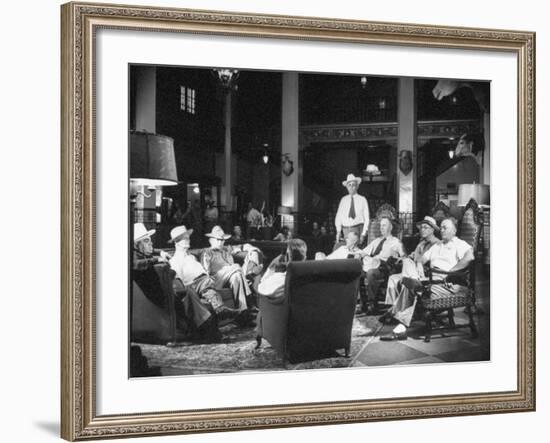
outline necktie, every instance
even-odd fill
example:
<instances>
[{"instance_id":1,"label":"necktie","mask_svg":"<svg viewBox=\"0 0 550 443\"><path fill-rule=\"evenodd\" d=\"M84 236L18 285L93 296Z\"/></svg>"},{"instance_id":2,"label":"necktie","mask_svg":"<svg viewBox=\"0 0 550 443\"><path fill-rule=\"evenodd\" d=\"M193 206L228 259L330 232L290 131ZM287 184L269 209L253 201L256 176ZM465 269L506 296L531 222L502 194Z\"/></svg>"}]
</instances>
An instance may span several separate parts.
<instances>
[{"instance_id":1,"label":"necktie","mask_svg":"<svg viewBox=\"0 0 550 443\"><path fill-rule=\"evenodd\" d=\"M348 218L355 219L356 215L355 210L353 196L351 196L351 201L349 213L348 215L350 217Z\"/></svg>"},{"instance_id":2,"label":"necktie","mask_svg":"<svg viewBox=\"0 0 550 443\"><path fill-rule=\"evenodd\" d=\"M380 242L376 248L371 254L371 257L375 257L376 256L381 252L383 245L386 240L385 236Z\"/></svg>"}]
</instances>

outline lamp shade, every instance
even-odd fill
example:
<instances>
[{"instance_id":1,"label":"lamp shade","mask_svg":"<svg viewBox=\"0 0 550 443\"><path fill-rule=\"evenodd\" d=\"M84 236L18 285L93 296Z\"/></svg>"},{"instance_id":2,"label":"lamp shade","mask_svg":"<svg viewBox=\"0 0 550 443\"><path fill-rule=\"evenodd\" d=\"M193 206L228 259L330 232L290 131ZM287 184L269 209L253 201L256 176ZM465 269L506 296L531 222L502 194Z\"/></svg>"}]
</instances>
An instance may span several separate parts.
<instances>
[{"instance_id":1,"label":"lamp shade","mask_svg":"<svg viewBox=\"0 0 550 443\"><path fill-rule=\"evenodd\" d=\"M466 206L470 200L470 199L474 199L479 206L481 207L485 206L486 207L490 206L490 189L489 185L477 184L460 184L458 192L458 206Z\"/></svg>"},{"instance_id":2,"label":"lamp shade","mask_svg":"<svg viewBox=\"0 0 550 443\"><path fill-rule=\"evenodd\" d=\"M130 167L130 180L137 184L148 186L170 186L177 185L178 181L176 167L173 139L166 136L142 132L132 132L130 138L130 150L131 154Z\"/></svg>"}]
</instances>

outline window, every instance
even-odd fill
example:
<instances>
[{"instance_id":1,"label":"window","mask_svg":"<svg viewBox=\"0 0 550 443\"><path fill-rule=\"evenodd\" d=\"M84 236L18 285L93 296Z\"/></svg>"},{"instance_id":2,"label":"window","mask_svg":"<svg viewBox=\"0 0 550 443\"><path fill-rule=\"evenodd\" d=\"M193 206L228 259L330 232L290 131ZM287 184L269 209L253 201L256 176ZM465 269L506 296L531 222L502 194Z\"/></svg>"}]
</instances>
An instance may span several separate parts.
<instances>
[{"instance_id":1,"label":"window","mask_svg":"<svg viewBox=\"0 0 550 443\"><path fill-rule=\"evenodd\" d=\"M180 86L180 109L190 114L195 114L196 110L196 90L185 86Z\"/></svg>"}]
</instances>

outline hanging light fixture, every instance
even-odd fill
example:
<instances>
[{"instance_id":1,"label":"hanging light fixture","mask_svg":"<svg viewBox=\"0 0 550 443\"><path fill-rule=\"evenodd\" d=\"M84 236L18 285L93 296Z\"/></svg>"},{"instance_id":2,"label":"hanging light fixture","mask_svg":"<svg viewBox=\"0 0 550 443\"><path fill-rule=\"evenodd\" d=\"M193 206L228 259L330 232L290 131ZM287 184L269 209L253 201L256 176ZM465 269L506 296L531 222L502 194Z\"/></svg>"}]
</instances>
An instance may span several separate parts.
<instances>
[{"instance_id":1,"label":"hanging light fixture","mask_svg":"<svg viewBox=\"0 0 550 443\"><path fill-rule=\"evenodd\" d=\"M366 88L367 84L367 77L366 75L362 75L360 81L363 89Z\"/></svg>"},{"instance_id":2,"label":"hanging light fixture","mask_svg":"<svg viewBox=\"0 0 550 443\"><path fill-rule=\"evenodd\" d=\"M449 158L452 159L454 158L455 152L453 149L450 149L448 152Z\"/></svg>"},{"instance_id":3,"label":"hanging light fixture","mask_svg":"<svg viewBox=\"0 0 550 443\"><path fill-rule=\"evenodd\" d=\"M263 144L264 150L264 154L263 152L262 160L264 164L268 164L269 161L268 148L269 145L266 143Z\"/></svg>"},{"instance_id":4,"label":"hanging light fixture","mask_svg":"<svg viewBox=\"0 0 550 443\"><path fill-rule=\"evenodd\" d=\"M239 75L239 71L235 69L225 68L216 68L212 70L217 78L224 89L232 89L236 90L237 86L236 82Z\"/></svg>"}]
</instances>

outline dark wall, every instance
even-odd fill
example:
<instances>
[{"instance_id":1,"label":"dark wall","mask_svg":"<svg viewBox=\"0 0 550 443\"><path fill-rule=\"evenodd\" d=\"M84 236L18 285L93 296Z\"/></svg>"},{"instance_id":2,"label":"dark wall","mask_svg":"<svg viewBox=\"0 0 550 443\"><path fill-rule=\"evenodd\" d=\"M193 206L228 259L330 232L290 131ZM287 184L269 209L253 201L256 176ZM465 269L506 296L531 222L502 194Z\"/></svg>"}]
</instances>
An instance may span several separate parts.
<instances>
[{"instance_id":1,"label":"dark wall","mask_svg":"<svg viewBox=\"0 0 550 443\"><path fill-rule=\"evenodd\" d=\"M361 83L361 76L330 75L320 74L301 74L300 79L300 121L302 125L314 124L383 122L396 121L397 101L397 78L368 77L364 88Z\"/></svg>"},{"instance_id":2,"label":"dark wall","mask_svg":"<svg viewBox=\"0 0 550 443\"><path fill-rule=\"evenodd\" d=\"M224 131L223 124L223 102L218 94L214 80L209 69L190 69L159 67L157 71L157 88L156 127L158 133L174 138L176 159L178 170L178 177L180 181L194 181L199 177L206 176L215 177L215 161L214 152L223 150ZM180 109L180 85L196 89L196 113L192 114Z\"/></svg>"}]
</instances>

